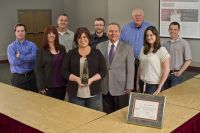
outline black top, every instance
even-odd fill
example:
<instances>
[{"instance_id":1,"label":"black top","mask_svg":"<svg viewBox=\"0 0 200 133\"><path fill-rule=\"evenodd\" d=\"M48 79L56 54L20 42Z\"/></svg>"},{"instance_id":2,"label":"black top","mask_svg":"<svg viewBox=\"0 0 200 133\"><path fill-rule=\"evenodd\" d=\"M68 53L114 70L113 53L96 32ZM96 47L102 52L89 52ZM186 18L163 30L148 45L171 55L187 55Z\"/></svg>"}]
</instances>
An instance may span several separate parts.
<instances>
[{"instance_id":1,"label":"black top","mask_svg":"<svg viewBox=\"0 0 200 133\"><path fill-rule=\"evenodd\" d=\"M54 87L53 76L53 70L54 68L53 63L54 55L48 50L50 49L40 49L37 51L36 58L36 72L37 86L39 91L42 90L47 89L45 88L50 88ZM59 45L59 50L62 57L62 62L66 54L65 46ZM62 82L60 85L60 87L65 86L65 82ZM61 77L61 73L60 71L60 75Z\"/></svg>"},{"instance_id":2,"label":"black top","mask_svg":"<svg viewBox=\"0 0 200 133\"><path fill-rule=\"evenodd\" d=\"M70 50L65 57L64 62L63 60L62 70L61 68L63 78L67 79L67 91L69 95L73 96L77 96L78 86L77 82L73 81L69 81L69 78L70 74L73 74L79 77L80 77L80 58L82 57L79 53L77 48L74 49ZM101 79L105 76L107 71L106 64L104 57L98 49L93 48L92 47L90 52L86 57L88 62L89 78L93 77L93 76L98 73L99 75L100 73ZM99 94L101 90L100 84L101 80L97 80L99 81L94 81L90 86L90 94L93 95Z\"/></svg>"},{"instance_id":3,"label":"black top","mask_svg":"<svg viewBox=\"0 0 200 133\"><path fill-rule=\"evenodd\" d=\"M100 37L97 36L96 33L92 34L91 37L92 45L90 46L95 47L96 47L98 43L103 42L108 40L108 38L106 34L107 33L102 33L104 34Z\"/></svg>"}]
</instances>

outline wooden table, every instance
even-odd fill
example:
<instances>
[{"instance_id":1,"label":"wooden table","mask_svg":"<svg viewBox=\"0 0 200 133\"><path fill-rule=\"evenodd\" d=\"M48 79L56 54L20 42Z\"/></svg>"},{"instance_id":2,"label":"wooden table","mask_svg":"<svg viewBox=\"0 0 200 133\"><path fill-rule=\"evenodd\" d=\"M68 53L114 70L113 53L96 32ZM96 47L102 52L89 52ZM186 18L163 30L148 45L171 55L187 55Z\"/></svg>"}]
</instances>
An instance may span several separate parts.
<instances>
[{"instance_id":1,"label":"wooden table","mask_svg":"<svg viewBox=\"0 0 200 133\"><path fill-rule=\"evenodd\" d=\"M199 74L195 76L193 77L195 78L200 79L200 74Z\"/></svg>"},{"instance_id":2,"label":"wooden table","mask_svg":"<svg viewBox=\"0 0 200 133\"><path fill-rule=\"evenodd\" d=\"M168 104L169 103L186 107L199 110L200 112L200 80L195 78L193 78L191 79L186 81L181 84L180 84L162 92L162 93L158 94L161 95L166 96L166 100Z\"/></svg>"},{"instance_id":3,"label":"wooden table","mask_svg":"<svg viewBox=\"0 0 200 133\"><path fill-rule=\"evenodd\" d=\"M49 97L36 93L19 89L2 83L0 83L0 113L10 117L27 125L37 129L44 132L53 133L62 132L66 132L81 125L82 125L97 119L107 114L94 110L76 105L63 101L62 101Z\"/></svg>"},{"instance_id":4,"label":"wooden table","mask_svg":"<svg viewBox=\"0 0 200 133\"><path fill-rule=\"evenodd\" d=\"M70 131L70 133L168 133L172 131L181 125L199 112L198 110L190 109L191 108L186 108L179 106L167 103L165 112L164 117L163 125L162 129L158 129L149 127L127 124L127 114L128 110L127 107L122 109L118 111L101 118L97 120L77 128Z\"/></svg>"}]
</instances>

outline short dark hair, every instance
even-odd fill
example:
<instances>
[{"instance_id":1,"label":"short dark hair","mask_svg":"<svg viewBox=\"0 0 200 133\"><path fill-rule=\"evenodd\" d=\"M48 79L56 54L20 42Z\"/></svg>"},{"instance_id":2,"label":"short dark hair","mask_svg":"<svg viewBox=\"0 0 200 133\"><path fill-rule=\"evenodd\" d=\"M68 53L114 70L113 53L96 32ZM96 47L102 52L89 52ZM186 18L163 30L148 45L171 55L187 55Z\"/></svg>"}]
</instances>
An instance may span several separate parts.
<instances>
[{"instance_id":1,"label":"short dark hair","mask_svg":"<svg viewBox=\"0 0 200 133\"><path fill-rule=\"evenodd\" d=\"M80 27L78 28L77 29L74 35L74 41L77 46L78 46L78 40L84 32L89 41L89 45L91 45L91 36L89 30L85 27Z\"/></svg>"},{"instance_id":2,"label":"short dark hair","mask_svg":"<svg viewBox=\"0 0 200 133\"><path fill-rule=\"evenodd\" d=\"M147 28L146 29L144 33L144 50L143 51L145 55L147 55L151 47L149 43L148 43L146 39L147 34L147 30L148 32L149 30L153 32L152 33L156 36L156 40L155 40L154 44L153 48L154 46L153 53L156 53L157 51L161 46L159 34L158 29L157 31L156 27L152 26L150 26Z\"/></svg>"},{"instance_id":3,"label":"short dark hair","mask_svg":"<svg viewBox=\"0 0 200 133\"><path fill-rule=\"evenodd\" d=\"M17 27L22 26L24 27L25 33L26 31L26 25L22 23L17 23L14 27L14 32L15 32Z\"/></svg>"},{"instance_id":4,"label":"short dark hair","mask_svg":"<svg viewBox=\"0 0 200 133\"><path fill-rule=\"evenodd\" d=\"M103 21L103 22L105 26L105 20L103 18L99 17L95 19L94 22L97 21Z\"/></svg>"},{"instance_id":5,"label":"short dark hair","mask_svg":"<svg viewBox=\"0 0 200 133\"><path fill-rule=\"evenodd\" d=\"M52 32L55 34L55 39L54 43L55 49L57 52L59 48L58 48L60 44L59 43L58 32L55 26L51 25L47 26L44 30L43 38L42 47L44 49L48 49L49 48L48 39L48 34Z\"/></svg>"},{"instance_id":6,"label":"short dark hair","mask_svg":"<svg viewBox=\"0 0 200 133\"><path fill-rule=\"evenodd\" d=\"M69 18L67 14L65 13L61 13L63 14L59 14L57 20L60 16L64 16L68 18Z\"/></svg>"},{"instance_id":7,"label":"short dark hair","mask_svg":"<svg viewBox=\"0 0 200 133\"><path fill-rule=\"evenodd\" d=\"M169 29L171 25L177 25L179 30L180 28L180 24L178 22L174 21L175 22L171 22L169 26Z\"/></svg>"}]
</instances>

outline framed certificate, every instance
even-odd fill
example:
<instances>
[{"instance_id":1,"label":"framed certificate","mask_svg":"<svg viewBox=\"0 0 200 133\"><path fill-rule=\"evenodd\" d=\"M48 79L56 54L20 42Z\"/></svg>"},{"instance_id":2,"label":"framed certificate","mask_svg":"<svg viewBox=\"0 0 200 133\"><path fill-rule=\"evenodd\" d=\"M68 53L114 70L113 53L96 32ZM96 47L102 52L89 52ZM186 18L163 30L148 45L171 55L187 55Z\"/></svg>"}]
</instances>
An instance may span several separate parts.
<instances>
[{"instance_id":1,"label":"framed certificate","mask_svg":"<svg viewBox=\"0 0 200 133\"><path fill-rule=\"evenodd\" d=\"M156 96L147 94L137 93L131 93L129 101L128 114L128 123L140 125L153 127L158 128L162 128L162 124L164 113L166 97L164 96Z\"/></svg>"}]
</instances>

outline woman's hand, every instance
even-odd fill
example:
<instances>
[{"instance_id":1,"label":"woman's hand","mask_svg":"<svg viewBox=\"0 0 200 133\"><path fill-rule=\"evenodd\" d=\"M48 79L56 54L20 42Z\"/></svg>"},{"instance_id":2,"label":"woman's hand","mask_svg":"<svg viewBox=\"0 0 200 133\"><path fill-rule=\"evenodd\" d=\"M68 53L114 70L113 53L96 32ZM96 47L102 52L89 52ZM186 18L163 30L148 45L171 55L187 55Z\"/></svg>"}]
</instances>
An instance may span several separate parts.
<instances>
[{"instance_id":1,"label":"woman's hand","mask_svg":"<svg viewBox=\"0 0 200 133\"><path fill-rule=\"evenodd\" d=\"M46 95L48 90L47 88L38 92L41 94Z\"/></svg>"},{"instance_id":2,"label":"woman's hand","mask_svg":"<svg viewBox=\"0 0 200 133\"><path fill-rule=\"evenodd\" d=\"M101 79L101 77L99 73L96 73L94 76L88 79L88 84L86 85L90 86L92 83Z\"/></svg>"},{"instance_id":3,"label":"woman's hand","mask_svg":"<svg viewBox=\"0 0 200 133\"><path fill-rule=\"evenodd\" d=\"M79 76L76 80L77 84L81 87L87 86L86 85L81 83L81 80Z\"/></svg>"},{"instance_id":4,"label":"woman's hand","mask_svg":"<svg viewBox=\"0 0 200 133\"><path fill-rule=\"evenodd\" d=\"M158 95L160 93L161 89L161 87L156 88L158 89L152 94L154 95Z\"/></svg>"},{"instance_id":5,"label":"woman's hand","mask_svg":"<svg viewBox=\"0 0 200 133\"><path fill-rule=\"evenodd\" d=\"M91 78L89 78L88 81L88 86L89 86L95 81Z\"/></svg>"}]
</instances>

